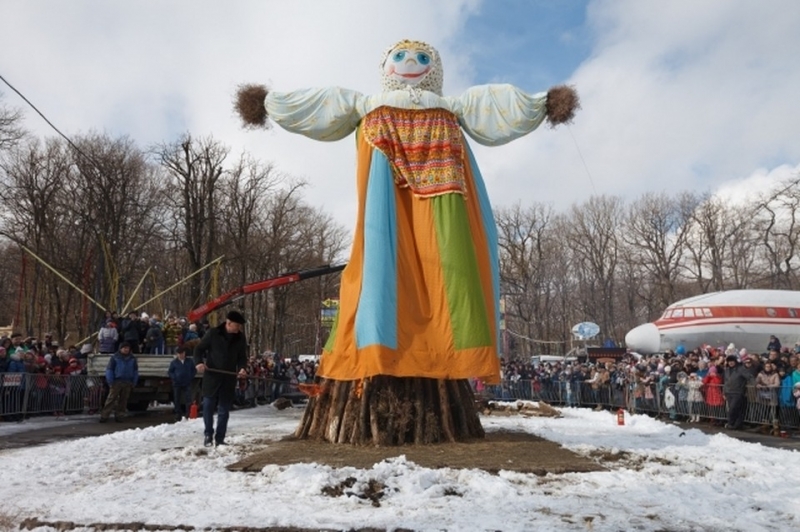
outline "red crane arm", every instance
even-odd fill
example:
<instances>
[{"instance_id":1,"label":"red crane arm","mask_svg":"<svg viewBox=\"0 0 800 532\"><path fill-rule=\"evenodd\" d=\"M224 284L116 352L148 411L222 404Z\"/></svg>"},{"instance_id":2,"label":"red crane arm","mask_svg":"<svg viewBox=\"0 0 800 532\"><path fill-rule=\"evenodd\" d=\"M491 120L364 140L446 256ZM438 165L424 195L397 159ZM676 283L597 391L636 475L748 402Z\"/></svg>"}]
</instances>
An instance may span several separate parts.
<instances>
[{"instance_id":1,"label":"red crane arm","mask_svg":"<svg viewBox=\"0 0 800 532\"><path fill-rule=\"evenodd\" d=\"M327 265L311 269L297 271L283 274L277 277L259 281L242 286L232 290L194 309L190 310L187 314L187 319L191 322L197 321L207 314L227 305L249 294L289 284L306 279L334 273L343 270L346 264L332 266Z\"/></svg>"}]
</instances>

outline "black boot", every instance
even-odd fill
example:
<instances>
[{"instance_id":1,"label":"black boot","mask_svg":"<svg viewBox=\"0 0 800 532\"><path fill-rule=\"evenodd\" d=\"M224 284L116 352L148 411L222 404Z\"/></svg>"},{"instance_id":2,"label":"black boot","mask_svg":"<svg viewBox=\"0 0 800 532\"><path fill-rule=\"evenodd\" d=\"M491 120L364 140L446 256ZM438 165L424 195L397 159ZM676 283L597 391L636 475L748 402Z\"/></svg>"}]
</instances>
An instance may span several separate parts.
<instances>
[{"instance_id":1,"label":"black boot","mask_svg":"<svg viewBox=\"0 0 800 532\"><path fill-rule=\"evenodd\" d=\"M213 445L213 441L212 436L208 435L206 435L204 439L204 446L206 447L210 447Z\"/></svg>"}]
</instances>

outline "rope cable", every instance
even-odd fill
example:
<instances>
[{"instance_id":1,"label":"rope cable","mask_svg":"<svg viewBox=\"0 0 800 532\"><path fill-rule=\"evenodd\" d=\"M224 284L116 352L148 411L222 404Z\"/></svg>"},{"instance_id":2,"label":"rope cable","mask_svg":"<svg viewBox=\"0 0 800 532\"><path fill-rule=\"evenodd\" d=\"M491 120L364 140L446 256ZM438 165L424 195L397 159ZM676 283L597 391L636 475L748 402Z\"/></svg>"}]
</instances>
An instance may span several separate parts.
<instances>
[{"instance_id":1,"label":"rope cable","mask_svg":"<svg viewBox=\"0 0 800 532\"><path fill-rule=\"evenodd\" d=\"M565 344L569 342L565 341L553 341L537 340L515 332L507 328L506 331L513 336L522 339L535 343L544 344Z\"/></svg>"},{"instance_id":2,"label":"rope cable","mask_svg":"<svg viewBox=\"0 0 800 532\"><path fill-rule=\"evenodd\" d=\"M582 163L586 172L593 190L593 194L598 195L594 184L593 179L588 167L576 140L568 124L566 124L566 128L570 135L572 139Z\"/></svg>"},{"instance_id":3,"label":"rope cable","mask_svg":"<svg viewBox=\"0 0 800 532\"><path fill-rule=\"evenodd\" d=\"M79 154L92 164L95 168L97 170L102 172L101 167L95 160L83 151L65 134L54 125L40 110L7 80L0 74L0 79L26 103L59 135Z\"/></svg>"}]
</instances>

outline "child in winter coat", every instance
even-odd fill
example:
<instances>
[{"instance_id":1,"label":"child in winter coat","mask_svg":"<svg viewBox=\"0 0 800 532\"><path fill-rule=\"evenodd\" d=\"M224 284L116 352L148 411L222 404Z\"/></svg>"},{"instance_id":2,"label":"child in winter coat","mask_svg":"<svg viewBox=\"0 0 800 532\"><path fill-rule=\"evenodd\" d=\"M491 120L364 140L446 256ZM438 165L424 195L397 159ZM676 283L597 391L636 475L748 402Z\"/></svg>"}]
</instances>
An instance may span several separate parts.
<instances>
[{"instance_id":1,"label":"child in winter coat","mask_svg":"<svg viewBox=\"0 0 800 532\"><path fill-rule=\"evenodd\" d=\"M689 408L689 413L690 417L689 422L700 422L700 413L702 410L704 400L703 395L701 390L703 383L696 373L691 373L686 384L688 391L687 397Z\"/></svg>"},{"instance_id":2,"label":"child in winter coat","mask_svg":"<svg viewBox=\"0 0 800 532\"><path fill-rule=\"evenodd\" d=\"M108 354L112 354L116 352L118 343L119 335L116 325L112 320L103 325L98 334L98 347L100 353Z\"/></svg>"},{"instance_id":3,"label":"child in winter coat","mask_svg":"<svg viewBox=\"0 0 800 532\"><path fill-rule=\"evenodd\" d=\"M725 399L722 391L723 381L715 364L709 368L709 372L703 380L703 387L705 402L711 414L714 419L723 419L725 415Z\"/></svg>"}]
</instances>

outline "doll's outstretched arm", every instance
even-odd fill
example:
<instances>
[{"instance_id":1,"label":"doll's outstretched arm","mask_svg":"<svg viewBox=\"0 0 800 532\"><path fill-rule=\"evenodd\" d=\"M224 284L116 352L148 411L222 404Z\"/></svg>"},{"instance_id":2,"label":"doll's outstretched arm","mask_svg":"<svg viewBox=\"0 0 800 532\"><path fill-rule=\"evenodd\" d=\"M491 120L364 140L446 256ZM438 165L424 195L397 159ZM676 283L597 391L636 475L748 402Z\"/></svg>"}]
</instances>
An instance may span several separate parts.
<instances>
[{"instance_id":1,"label":"doll's outstretched arm","mask_svg":"<svg viewBox=\"0 0 800 532\"><path fill-rule=\"evenodd\" d=\"M304 89L287 92L269 91L264 85L243 85L238 89L235 107L245 127L260 128L269 128L269 119L290 132L301 134L316 140L330 141L338 140L347 136L356 129L363 113L363 95L355 91L336 87Z\"/></svg>"},{"instance_id":2,"label":"doll's outstretched arm","mask_svg":"<svg viewBox=\"0 0 800 532\"><path fill-rule=\"evenodd\" d=\"M555 87L546 92L530 94L514 86L506 84L493 84L472 87L458 98L445 98L451 109L459 118L461 124L469 136L479 143L492 146L501 145L528 134L537 128L546 120L553 126L571 121L576 111L580 106L577 94L573 88L566 86Z\"/></svg>"}]
</instances>

